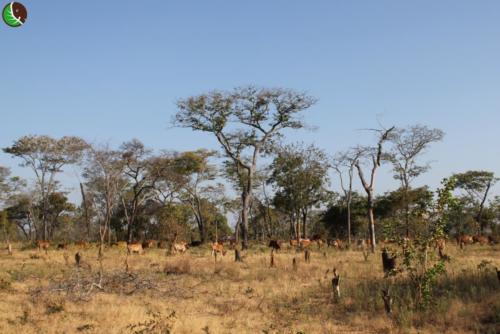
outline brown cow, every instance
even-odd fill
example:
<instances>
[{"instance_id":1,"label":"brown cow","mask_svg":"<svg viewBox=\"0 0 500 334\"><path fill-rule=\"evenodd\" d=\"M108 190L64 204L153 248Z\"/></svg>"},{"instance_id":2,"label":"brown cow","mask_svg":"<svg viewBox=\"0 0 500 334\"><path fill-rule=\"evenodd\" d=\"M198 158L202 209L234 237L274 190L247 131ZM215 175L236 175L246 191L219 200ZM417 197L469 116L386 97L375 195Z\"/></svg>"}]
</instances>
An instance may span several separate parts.
<instances>
[{"instance_id":1,"label":"brown cow","mask_svg":"<svg viewBox=\"0 0 500 334\"><path fill-rule=\"evenodd\" d=\"M159 243L155 240L147 240L142 243L142 247L145 249L148 248L152 248Z\"/></svg>"},{"instance_id":2,"label":"brown cow","mask_svg":"<svg viewBox=\"0 0 500 334\"><path fill-rule=\"evenodd\" d=\"M281 249L281 241L272 239L272 240L269 241L268 247L272 248L272 249L276 250L276 251Z\"/></svg>"},{"instance_id":3,"label":"brown cow","mask_svg":"<svg viewBox=\"0 0 500 334\"><path fill-rule=\"evenodd\" d=\"M471 236L467 235L462 235L457 237L457 243L460 247L462 250L464 246L468 244L472 244L473 243L473 239Z\"/></svg>"},{"instance_id":4,"label":"brown cow","mask_svg":"<svg viewBox=\"0 0 500 334\"><path fill-rule=\"evenodd\" d=\"M333 247L337 249L342 249L343 245L343 244L342 240L338 239L328 239L327 243L328 247Z\"/></svg>"},{"instance_id":5,"label":"brown cow","mask_svg":"<svg viewBox=\"0 0 500 334\"><path fill-rule=\"evenodd\" d=\"M301 248L305 248L309 247L309 246L311 243L310 239L300 239L299 242Z\"/></svg>"},{"instance_id":6,"label":"brown cow","mask_svg":"<svg viewBox=\"0 0 500 334\"><path fill-rule=\"evenodd\" d=\"M178 253L178 252L182 253L186 252L187 248L187 243L182 241L181 242L175 243L172 244L172 250L174 253Z\"/></svg>"},{"instance_id":7,"label":"brown cow","mask_svg":"<svg viewBox=\"0 0 500 334\"><path fill-rule=\"evenodd\" d=\"M141 254L144 252L143 248L141 243L129 243L131 244L127 244L127 250L128 254L136 253Z\"/></svg>"},{"instance_id":8,"label":"brown cow","mask_svg":"<svg viewBox=\"0 0 500 334\"><path fill-rule=\"evenodd\" d=\"M478 235L476 235L472 237L473 241L473 243L478 243L482 245L487 244L488 244L488 238L484 236Z\"/></svg>"},{"instance_id":9,"label":"brown cow","mask_svg":"<svg viewBox=\"0 0 500 334\"><path fill-rule=\"evenodd\" d=\"M296 239L291 239L289 242L289 243L291 247L295 247L298 246L299 243L298 242Z\"/></svg>"},{"instance_id":10,"label":"brown cow","mask_svg":"<svg viewBox=\"0 0 500 334\"><path fill-rule=\"evenodd\" d=\"M45 250L46 255L48 250L48 249L50 245L50 242L41 240L38 240L37 242L38 250L41 251L42 249Z\"/></svg>"},{"instance_id":11,"label":"brown cow","mask_svg":"<svg viewBox=\"0 0 500 334\"><path fill-rule=\"evenodd\" d=\"M212 256L215 256L216 258L216 254L219 253L223 255L223 257L226 253L226 249L225 251L224 248L223 244L215 242L216 243L212 243Z\"/></svg>"},{"instance_id":12,"label":"brown cow","mask_svg":"<svg viewBox=\"0 0 500 334\"><path fill-rule=\"evenodd\" d=\"M58 251L59 250L63 250L67 249L67 244L63 243L59 243L57 246Z\"/></svg>"}]
</instances>

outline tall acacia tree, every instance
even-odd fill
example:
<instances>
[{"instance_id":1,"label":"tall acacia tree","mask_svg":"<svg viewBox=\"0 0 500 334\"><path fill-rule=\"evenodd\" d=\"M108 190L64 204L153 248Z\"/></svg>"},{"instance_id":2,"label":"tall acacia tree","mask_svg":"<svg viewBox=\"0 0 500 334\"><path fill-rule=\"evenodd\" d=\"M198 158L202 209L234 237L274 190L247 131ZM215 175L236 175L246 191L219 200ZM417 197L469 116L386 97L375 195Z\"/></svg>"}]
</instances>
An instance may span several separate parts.
<instances>
[{"instance_id":1,"label":"tall acacia tree","mask_svg":"<svg viewBox=\"0 0 500 334\"><path fill-rule=\"evenodd\" d=\"M221 145L225 154L236 166L240 177L245 180L246 185L242 189L241 199L242 203L241 223L243 232L242 249L247 248L248 240L248 227L249 209L251 204L253 184L259 156L266 152L270 145L279 138L283 129L287 128L298 129L304 126L303 122L297 117L300 112L307 109L315 103L315 99L303 93L285 89L271 89L248 86L230 91L215 91L205 94L182 99L177 102L178 111L174 119L174 125L191 128L196 131L212 133Z\"/></svg>"},{"instance_id":2,"label":"tall acacia tree","mask_svg":"<svg viewBox=\"0 0 500 334\"><path fill-rule=\"evenodd\" d=\"M359 147L355 149L357 157L355 165L358 171L358 174L363 187L367 195L367 212L369 224L368 227L372 253L374 253L376 246L374 212L374 191L375 179L377 170L381 165L383 158L383 145L389 138L395 127L392 127L388 129L376 130L378 134L378 138L376 147ZM371 166L369 179L366 178L361 166L364 159Z\"/></svg>"},{"instance_id":3,"label":"tall acacia tree","mask_svg":"<svg viewBox=\"0 0 500 334\"><path fill-rule=\"evenodd\" d=\"M31 168L36 176L36 182L41 204L41 221L44 239L48 239L48 198L56 190L57 182L55 176L60 173L65 165L72 164L79 162L84 151L89 146L84 140L78 137L68 136L57 139L47 136L39 136L31 135L22 137L11 146L3 149L4 152L22 159L21 166ZM43 236L38 235L39 238Z\"/></svg>"},{"instance_id":4,"label":"tall acacia tree","mask_svg":"<svg viewBox=\"0 0 500 334\"><path fill-rule=\"evenodd\" d=\"M437 142L442 140L444 136L444 132L439 129L429 129L428 127L420 125L417 125L405 128L396 128L391 135L390 139L393 144L391 152L389 154L389 158L393 166L394 178L400 182L403 193L403 198L405 209L405 226L406 236L409 237L410 229L410 206L409 193L411 186L411 182L416 178L430 169L430 163L419 164L417 160L433 142Z\"/></svg>"}]
</instances>

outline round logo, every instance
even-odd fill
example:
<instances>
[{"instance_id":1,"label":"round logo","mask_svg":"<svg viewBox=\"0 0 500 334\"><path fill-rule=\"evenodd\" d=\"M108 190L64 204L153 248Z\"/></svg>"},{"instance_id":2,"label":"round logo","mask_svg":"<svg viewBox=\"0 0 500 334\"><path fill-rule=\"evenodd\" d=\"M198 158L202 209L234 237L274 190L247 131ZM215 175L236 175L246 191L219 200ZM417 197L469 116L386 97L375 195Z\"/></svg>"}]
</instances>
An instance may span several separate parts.
<instances>
[{"instance_id":1,"label":"round logo","mask_svg":"<svg viewBox=\"0 0 500 334\"><path fill-rule=\"evenodd\" d=\"M4 7L2 12L2 16L4 21L8 26L13 27L18 27L24 24L27 18L27 11L25 7L21 3L17 2L11 2Z\"/></svg>"}]
</instances>

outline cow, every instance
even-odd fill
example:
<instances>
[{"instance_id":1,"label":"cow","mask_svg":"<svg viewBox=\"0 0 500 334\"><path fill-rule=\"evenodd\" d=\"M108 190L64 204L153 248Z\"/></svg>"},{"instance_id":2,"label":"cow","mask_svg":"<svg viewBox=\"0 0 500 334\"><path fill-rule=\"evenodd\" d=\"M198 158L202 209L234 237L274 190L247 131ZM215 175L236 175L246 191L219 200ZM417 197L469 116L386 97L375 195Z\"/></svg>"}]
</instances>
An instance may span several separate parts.
<instances>
[{"instance_id":1,"label":"cow","mask_svg":"<svg viewBox=\"0 0 500 334\"><path fill-rule=\"evenodd\" d=\"M338 239L328 239L327 242L328 247L333 247L337 249L342 249L343 245L343 244L342 240Z\"/></svg>"},{"instance_id":2,"label":"cow","mask_svg":"<svg viewBox=\"0 0 500 334\"><path fill-rule=\"evenodd\" d=\"M175 243L172 244L172 251L175 253L182 253L186 252L187 248L187 243L182 241L181 242Z\"/></svg>"},{"instance_id":3,"label":"cow","mask_svg":"<svg viewBox=\"0 0 500 334\"><path fill-rule=\"evenodd\" d=\"M57 246L58 251L59 250L63 250L67 249L67 244L63 243L59 243Z\"/></svg>"},{"instance_id":4,"label":"cow","mask_svg":"<svg viewBox=\"0 0 500 334\"><path fill-rule=\"evenodd\" d=\"M311 238L311 241L317 243L318 247L319 250L324 243L325 242L321 236L322 235L316 234Z\"/></svg>"},{"instance_id":5,"label":"cow","mask_svg":"<svg viewBox=\"0 0 500 334\"><path fill-rule=\"evenodd\" d=\"M482 245L487 244L488 244L488 240L489 241L487 237L480 235L476 235L472 237L473 243L478 243Z\"/></svg>"},{"instance_id":6,"label":"cow","mask_svg":"<svg viewBox=\"0 0 500 334\"><path fill-rule=\"evenodd\" d=\"M316 239L318 240L313 241L317 243L318 247L318 249L321 249L322 245L326 242L322 239Z\"/></svg>"},{"instance_id":7,"label":"cow","mask_svg":"<svg viewBox=\"0 0 500 334\"><path fill-rule=\"evenodd\" d=\"M212 248L212 256L214 256L216 258L217 253L219 253L223 255L223 257L226 253L226 249L225 251L224 248L223 244L216 242L214 244L213 242L211 246Z\"/></svg>"},{"instance_id":8,"label":"cow","mask_svg":"<svg viewBox=\"0 0 500 334\"><path fill-rule=\"evenodd\" d=\"M273 239L269 241L268 247L272 248L272 249L276 250L276 251L281 249L281 242L279 240L275 240Z\"/></svg>"},{"instance_id":9,"label":"cow","mask_svg":"<svg viewBox=\"0 0 500 334\"><path fill-rule=\"evenodd\" d=\"M128 244L127 245L127 250L128 254L136 253L138 254L142 254L144 251L141 243L130 243Z\"/></svg>"},{"instance_id":10,"label":"cow","mask_svg":"<svg viewBox=\"0 0 500 334\"><path fill-rule=\"evenodd\" d=\"M299 242L299 244L301 248L305 248L309 247L309 246L311 243L310 239L300 239Z\"/></svg>"},{"instance_id":11,"label":"cow","mask_svg":"<svg viewBox=\"0 0 500 334\"><path fill-rule=\"evenodd\" d=\"M457 243L460 247L462 250L464 246L468 244L472 244L473 243L473 239L471 236L467 235L461 235L457 237Z\"/></svg>"},{"instance_id":12,"label":"cow","mask_svg":"<svg viewBox=\"0 0 500 334\"><path fill-rule=\"evenodd\" d=\"M46 255L48 250L48 249L50 245L50 242L42 240L38 240L37 242L38 250L41 251L42 249L45 250Z\"/></svg>"},{"instance_id":13,"label":"cow","mask_svg":"<svg viewBox=\"0 0 500 334\"><path fill-rule=\"evenodd\" d=\"M152 248L156 245L157 245L158 242L155 240L147 240L142 243L142 247L145 249L148 248Z\"/></svg>"},{"instance_id":14,"label":"cow","mask_svg":"<svg viewBox=\"0 0 500 334\"><path fill-rule=\"evenodd\" d=\"M291 239L289 242L289 243L291 247L295 247L298 246L299 242L295 239Z\"/></svg>"}]
</instances>

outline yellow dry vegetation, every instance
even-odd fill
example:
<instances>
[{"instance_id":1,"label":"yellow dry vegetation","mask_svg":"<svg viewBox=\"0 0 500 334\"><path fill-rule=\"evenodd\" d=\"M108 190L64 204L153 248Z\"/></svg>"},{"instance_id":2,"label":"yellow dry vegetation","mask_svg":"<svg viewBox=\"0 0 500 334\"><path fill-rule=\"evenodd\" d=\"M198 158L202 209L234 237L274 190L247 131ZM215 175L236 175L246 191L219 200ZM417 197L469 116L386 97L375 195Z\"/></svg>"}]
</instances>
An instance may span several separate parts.
<instances>
[{"instance_id":1,"label":"yellow dry vegetation","mask_svg":"<svg viewBox=\"0 0 500 334\"><path fill-rule=\"evenodd\" d=\"M15 244L12 257L5 251L0 252L0 333L37 333L322 333L497 333L500 320L500 287L494 267L500 267L499 246L471 246L462 251L453 245L447 248L452 261L447 265L447 274L439 280L443 295L435 303L431 312L418 312L404 307L404 298L395 301L393 317L386 316L379 288L389 283L383 276L380 253L371 255L366 262L361 252L312 247L311 263L305 263L303 254L292 249L281 251L274 254L275 267L270 268L270 250L262 245L252 245L251 249L243 252L243 262L234 262L234 253L230 252L215 263L208 246L189 249L186 254L168 255L163 249L146 249L144 254L128 256L125 248L110 248L105 250L103 264L103 276L100 287L91 283L99 283L99 265L96 248L57 250L49 250L47 255L34 249L22 250L22 244ZM336 268L341 277L341 296L339 300L334 299L331 286L332 268ZM74 255L78 250L81 254L85 265L79 268L75 266ZM401 277L391 281L395 286L407 278ZM293 257L297 260L298 265L295 271L292 265Z\"/></svg>"}]
</instances>

